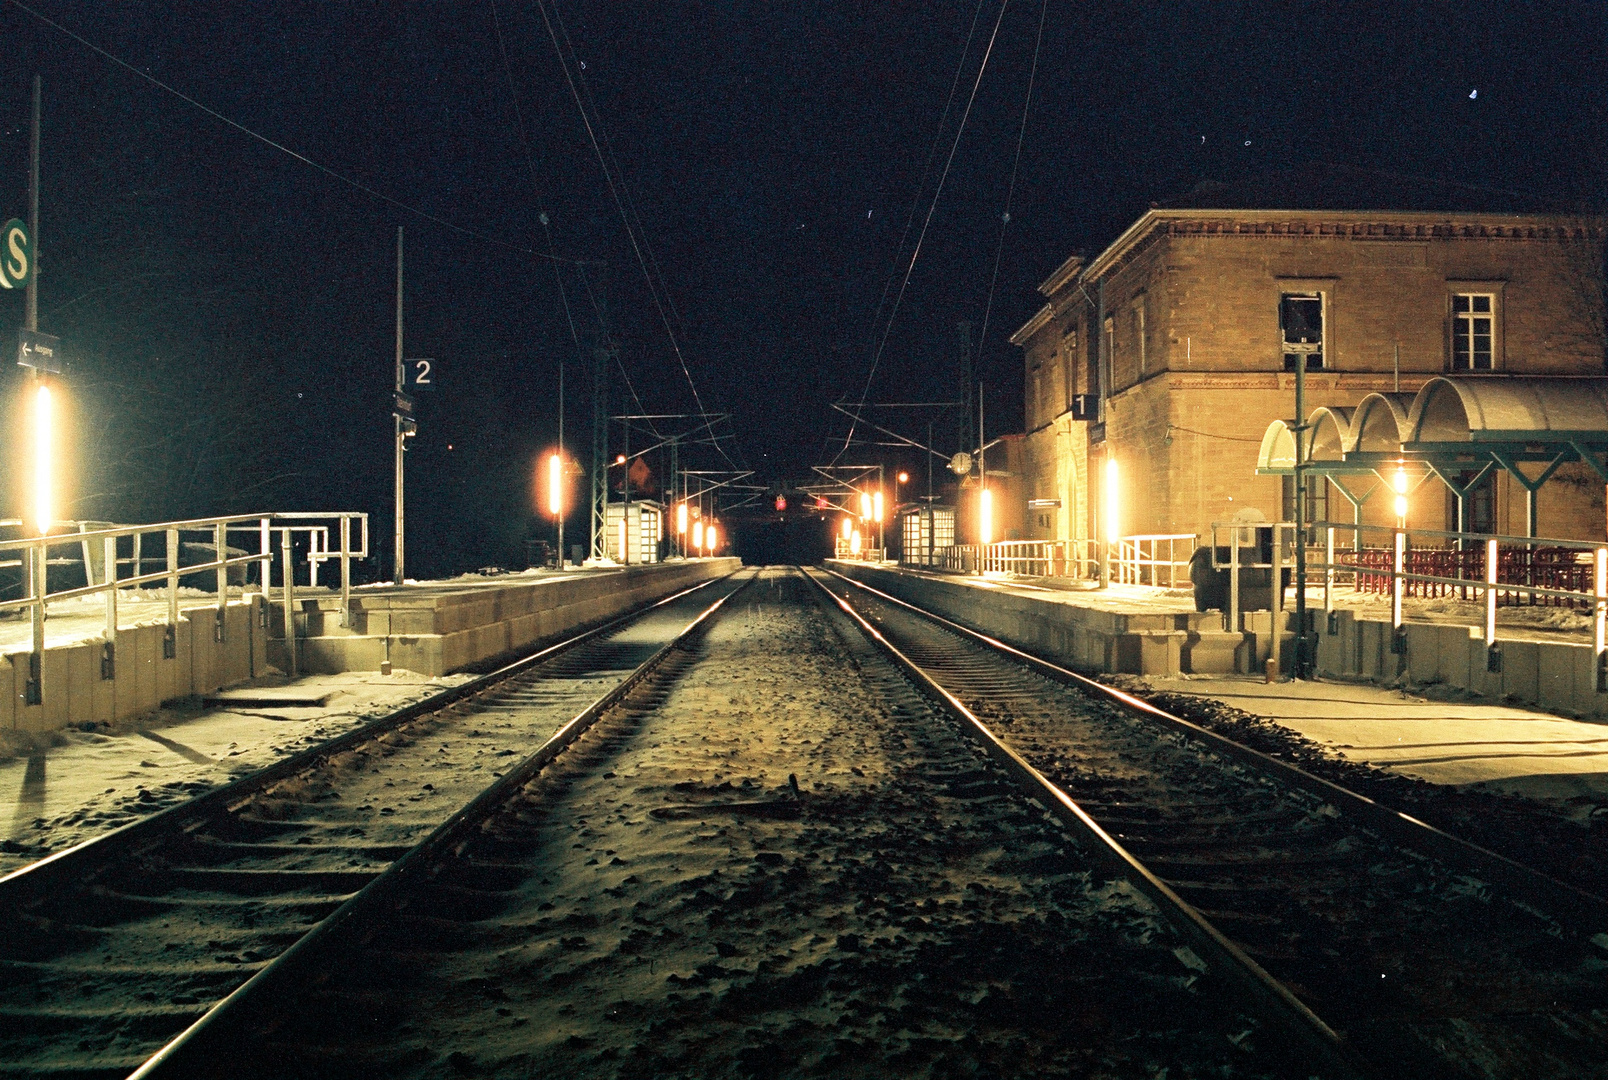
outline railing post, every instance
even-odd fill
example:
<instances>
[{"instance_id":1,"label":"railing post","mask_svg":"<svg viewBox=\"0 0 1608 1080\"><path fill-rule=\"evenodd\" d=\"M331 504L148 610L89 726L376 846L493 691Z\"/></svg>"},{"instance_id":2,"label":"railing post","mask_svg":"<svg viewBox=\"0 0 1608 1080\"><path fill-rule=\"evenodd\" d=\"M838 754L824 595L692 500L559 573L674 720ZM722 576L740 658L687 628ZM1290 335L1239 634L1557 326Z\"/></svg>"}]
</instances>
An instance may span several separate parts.
<instances>
[{"instance_id":1,"label":"railing post","mask_svg":"<svg viewBox=\"0 0 1608 1080\"><path fill-rule=\"evenodd\" d=\"M287 525L281 529L281 557L283 580L283 608L284 636L290 677L296 677L298 673L297 651L293 610L294 596L294 571L292 559L291 529Z\"/></svg>"},{"instance_id":2,"label":"railing post","mask_svg":"<svg viewBox=\"0 0 1608 1080\"><path fill-rule=\"evenodd\" d=\"M1335 575L1334 561L1335 557L1335 530L1332 525L1326 528L1326 553L1324 587L1324 607L1326 618L1326 632L1332 634L1336 632L1336 628L1331 621L1334 615L1333 594Z\"/></svg>"},{"instance_id":3,"label":"railing post","mask_svg":"<svg viewBox=\"0 0 1608 1080\"><path fill-rule=\"evenodd\" d=\"M1485 641L1489 649L1494 649L1496 645L1496 622L1498 567L1498 542L1494 539L1488 539L1485 546Z\"/></svg>"},{"instance_id":4,"label":"railing post","mask_svg":"<svg viewBox=\"0 0 1608 1080\"><path fill-rule=\"evenodd\" d=\"M31 611L31 647L28 678L24 690L24 705L43 705L42 682L43 659L45 646L45 600L47 593L48 542L42 537L28 552L30 568L32 606Z\"/></svg>"},{"instance_id":5,"label":"railing post","mask_svg":"<svg viewBox=\"0 0 1608 1080\"><path fill-rule=\"evenodd\" d=\"M167 594L167 619L164 632L163 654L165 659L172 659L176 657L176 628L178 620L178 599L179 531L175 528L167 528L166 534Z\"/></svg>"},{"instance_id":6,"label":"railing post","mask_svg":"<svg viewBox=\"0 0 1608 1080\"><path fill-rule=\"evenodd\" d=\"M1595 599L1594 622L1594 642L1596 666L1595 688L1598 693L1608 691L1608 547L1598 546L1594 553L1594 593Z\"/></svg>"},{"instance_id":7,"label":"railing post","mask_svg":"<svg viewBox=\"0 0 1608 1080\"><path fill-rule=\"evenodd\" d=\"M115 656L117 639L118 601L116 562L116 537L105 537L103 543L104 560L105 608L104 645L101 666L101 679L111 679L115 677Z\"/></svg>"},{"instance_id":8,"label":"railing post","mask_svg":"<svg viewBox=\"0 0 1608 1080\"><path fill-rule=\"evenodd\" d=\"M1228 633L1241 633L1239 608L1240 592L1239 551L1240 529L1237 525L1231 528L1230 563L1230 604Z\"/></svg>"},{"instance_id":9,"label":"railing post","mask_svg":"<svg viewBox=\"0 0 1608 1080\"><path fill-rule=\"evenodd\" d=\"M215 614L214 641L222 643L225 639L225 614L228 595L227 588L227 528L225 524L219 523L214 526L214 544L217 563L216 574L217 601Z\"/></svg>"},{"instance_id":10,"label":"railing post","mask_svg":"<svg viewBox=\"0 0 1608 1080\"><path fill-rule=\"evenodd\" d=\"M321 549L320 544L321 534L317 527L309 528L310 540L309 549L310 587L316 587L318 583L318 571L321 561L320 556L326 549Z\"/></svg>"},{"instance_id":11,"label":"railing post","mask_svg":"<svg viewBox=\"0 0 1608 1080\"><path fill-rule=\"evenodd\" d=\"M1403 609L1406 533L1399 528L1394 530L1394 539L1392 569L1392 652L1401 655L1405 653L1405 642L1403 636Z\"/></svg>"},{"instance_id":12,"label":"railing post","mask_svg":"<svg viewBox=\"0 0 1608 1080\"><path fill-rule=\"evenodd\" d=\"M262 557L260 562L261 588L265 605L270 601L272 560L271 555L270 518L263 517L260 521L260 552Z\"/></svg>"},{"instance_id":13,"label":"railing post","mask_svg":"<svg viewBox=\"0 0 1608 1080\"><path fill-rule=\"evenodd\" d=\"M341 538L340 553L341 575L341 606L340 625L344 628L350 627L350 591L351 587L350 572L350 517L343 514L339 520ZM563 556L560 552L560 565L562 566Z\"/></svg>"},{"instance_id":14,"label":"railing post","mask_svg":"<svg viewBox=\"0 0 1608 1080\"><path fill-rule=\"evenodd\" d=\"M1282 578L1282 525L1274 522L1271 526L1270 587L1270 651L1269 655L1270 679L1279 678L1282 630L1280 617L1283 609L1284 593Z\"/></svg>"}]
</instances>

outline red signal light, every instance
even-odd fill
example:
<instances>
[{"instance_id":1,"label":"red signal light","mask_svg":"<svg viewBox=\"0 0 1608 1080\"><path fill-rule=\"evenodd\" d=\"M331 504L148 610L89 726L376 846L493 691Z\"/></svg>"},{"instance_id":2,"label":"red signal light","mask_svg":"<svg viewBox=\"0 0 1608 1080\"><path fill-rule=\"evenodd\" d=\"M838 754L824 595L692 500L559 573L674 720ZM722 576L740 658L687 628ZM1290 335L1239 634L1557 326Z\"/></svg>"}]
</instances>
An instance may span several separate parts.
<instances>
[{"instance_id":1,"label":"red signal light","mask_svg":"<svg viewBox=\"0 0 1608 1080\"><path fill-rule=\"evenodd\" d=\"M775 509L779 512L785 511L787 507L787 501L784 495L778 495L775 499Z\"/></svg>"}]
</instances>

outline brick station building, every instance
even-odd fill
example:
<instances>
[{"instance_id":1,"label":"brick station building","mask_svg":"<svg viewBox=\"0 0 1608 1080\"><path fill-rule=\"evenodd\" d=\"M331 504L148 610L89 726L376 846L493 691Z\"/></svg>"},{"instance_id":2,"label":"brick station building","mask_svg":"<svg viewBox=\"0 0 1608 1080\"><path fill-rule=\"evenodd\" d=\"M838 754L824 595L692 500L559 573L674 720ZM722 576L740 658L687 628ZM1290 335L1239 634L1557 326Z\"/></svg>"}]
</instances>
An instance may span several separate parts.
<instances>
[{"instance_id":1,"label":"brick station building","mask_svg":"<svg viewBox=\"0 0 1608 1080\"><path fill-rule=\"evenodd\" d=\"M1270 422L1294 417L1294 365L1306 356L1306 408L1354 408L1370 393L1399 394L1404 406L1427 381L1448 374L1486 379L1605 375L1602 220L1502 213L1160 208L1147 211L1095 259L1068 258L1039 287L1047 303L1010 338L1025 352L1025 499L1030 499L1024 539L1078 540L1104 536L1102 483L1107 459L1118 463L1121 535L1195 533L1204 544L1212 526L1250 508L1270 520L1290 520L1293 479L1257 473L1258 451ZM1539 491L1537 535L1579 539L1604 536L1604 484L1579 461L1563 465ZM1527 496L1511 477L1497 470L1467 495L1467 529L1478 532L1523 533ZM1431 482L1413 492L1410 526L1455 530L1457 505L1444 486ZM1352 506L1314 475L1308 520L1352 521ZM1387 497L1362 503L1368 523L1393 523Z\"/></svg>"}]
</instances>

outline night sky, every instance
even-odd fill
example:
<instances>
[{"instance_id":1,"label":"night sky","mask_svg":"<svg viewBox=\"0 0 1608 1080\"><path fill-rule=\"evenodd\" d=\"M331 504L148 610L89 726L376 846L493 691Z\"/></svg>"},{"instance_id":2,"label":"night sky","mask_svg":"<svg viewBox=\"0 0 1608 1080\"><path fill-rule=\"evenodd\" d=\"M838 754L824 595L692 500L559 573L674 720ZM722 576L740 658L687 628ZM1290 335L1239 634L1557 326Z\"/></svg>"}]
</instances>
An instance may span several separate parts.
<instances>
[{"instance_id":1,"label":"night sky","mask_svg":"<svg viewBox=\"0 0 1608 1080\"><path fill-rule=\"evenodd\" d=\"M546 533L533 514L532 463L556 438L558 362L568 365L567 445L587 455L589 353L599 325L593 296L606 304L636 400L615 372L613 411L691 412L696 404L664 325L668 321L706 409L733 414L723 455L767 481L797 481L841 451L845 423L827 405L868 393L871 401L950 400L962 392L955 323L988 324L980 355L993 435L1020 427L1020 353L1005 340L1041 302L1033 287L1071 252L1097 252L1150 203L1179 197L1200 184L1343 166L1388 204L1393 184L1436 184L1450 204L1505 200L1515 209L1577 209L1605 202L1608 8L1600 4L1111 4L967 3L545 3L618 174L661 300L655 306L536 3L68 3L40 0L36 11L228 118L422 214L387 203L246 135L103 57L15 5L1 3L0 216L25 216L29 79L45 77L40 327L65 339L75 423L72 516L131 522L257 509L389 509L395 227L407 227L407 355L437 358L438 385L421 396L421 432L409 457L413 573L521 564L524 538ZM887 318L952 146L954 158L890 330ZM1037 64L1008 225L1000 229L1036 45ZM21 296L0 296L0 341L22 320ZM14 411L21 371L6 367L4 407ZM577 351L558 291L562 281L583 347ZM690 464L730 467L707 446Z\"/></svg>"}]
</instances>

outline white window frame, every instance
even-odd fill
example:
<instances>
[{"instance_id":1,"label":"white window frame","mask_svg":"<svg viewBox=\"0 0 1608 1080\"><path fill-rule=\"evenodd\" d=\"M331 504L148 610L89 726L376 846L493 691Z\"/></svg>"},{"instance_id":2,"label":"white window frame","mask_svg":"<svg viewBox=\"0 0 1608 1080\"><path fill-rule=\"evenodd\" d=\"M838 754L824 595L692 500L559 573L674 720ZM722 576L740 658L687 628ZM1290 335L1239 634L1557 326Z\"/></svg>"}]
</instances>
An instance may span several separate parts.
<instances>
[{"instance_id":1,"label":"white window frame","mask_svg":"<svg viewBox=\"0 0 1608 1080\"><path fill-rule=\"evenodd\" d=\"M1449 292L1449 337L1446 369L1451 373L1493 371L1500 369L1501 347L1500 327L1502 294L1500 289L1488 286L1482 288L1476 285L1455 285ZM1475 359L1473 323L1480 313L1472 309L1476 298L1486 298L1490 300L1489 363L1485 366L1476 366ZM1467 336L1469 366L1459 367L1457 361L1457 344ZM1470 302L1470 310L1465 313L1457 311L1457 300L1467 297Z\"/></svg>"},{"instance_id":2,"label":"white window frame","mask_svg":"<svg viewBox=\"0 0 1608 1080\"><path fill-rule=\"evenodd\" d=\"M1287 341L1283 324L1283 305L1286 298L1307 299L1317 298L1320 305L1321 362L1319 368L1307 368L1308 372L1331 369L1333 365L1332 319L1329 313L1330 299L1328 290L1320 288L1300 288L1289 282L1281 282L1277 305L1279 341L1279 371L1294 374L1295 367L1287 366L1285 358L1291 354L1286 351Z\"/></svg>"}]
</instances>

